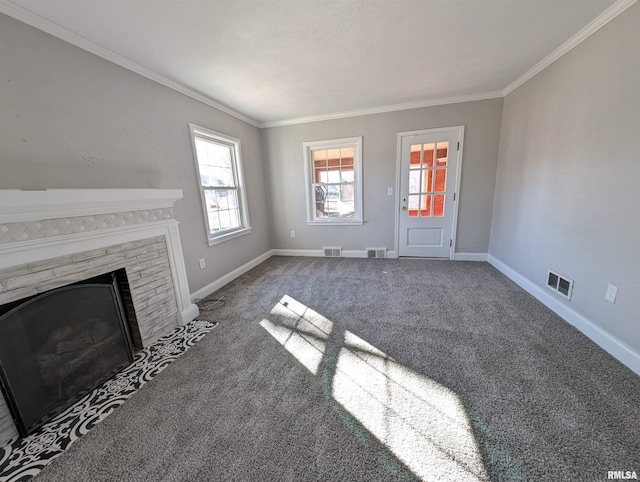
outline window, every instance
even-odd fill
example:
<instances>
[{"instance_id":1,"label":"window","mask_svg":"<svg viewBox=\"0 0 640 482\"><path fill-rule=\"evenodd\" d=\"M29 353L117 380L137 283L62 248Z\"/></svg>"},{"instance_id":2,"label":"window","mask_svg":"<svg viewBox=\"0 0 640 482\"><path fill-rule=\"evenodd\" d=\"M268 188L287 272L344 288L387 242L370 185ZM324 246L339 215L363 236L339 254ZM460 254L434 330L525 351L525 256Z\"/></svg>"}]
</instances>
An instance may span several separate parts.
<instances>
[{"instance_id":1,"label":"window","mask_svg":"<svg viewBox=\"0 0 640 482\"><path fill-rule=\"evenodd\" d=\"M328 224L359 225L363 224L362 209L362 190L361 181L362 137L310 142L304 142L305 174L307 192L308 224Z\"/></svg>"},{"instance_id":2,"label":"window","mask_svg":"<svg viewBox=\"0 0 640 482\"><path fill-rule=\"evenodd\" d=\"M243 178L240 140L191 124L190 128L200 189L208 235L209 246L250 232L247 204Z\"/></svg>"}]
</instances>

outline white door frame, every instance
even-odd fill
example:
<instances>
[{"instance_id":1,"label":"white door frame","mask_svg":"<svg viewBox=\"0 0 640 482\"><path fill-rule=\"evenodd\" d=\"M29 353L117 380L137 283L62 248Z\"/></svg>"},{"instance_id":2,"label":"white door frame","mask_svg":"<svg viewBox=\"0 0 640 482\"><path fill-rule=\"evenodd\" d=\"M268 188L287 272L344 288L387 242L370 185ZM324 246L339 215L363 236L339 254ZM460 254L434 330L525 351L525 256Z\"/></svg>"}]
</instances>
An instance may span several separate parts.
<instances>
[{"instance_id":1,"label":"white door frame","mask_svg":"<svg viewBox=\"0 0 640 482\"><path fill-rule=\"evenodd\" d=\"M400 132L397 135L397 147L396 178L395 189L396 193L395 206L395 228L394 245L395 257L399 257L400 216L401 202L401 178L402 156L402 144L403 138L426 134L435 134L443 132L458 131L458 141L460 146L455 161L457 165L455 184L455 201L451 236L452 244L450 248L449 259L453 260L455 256L458 210L460 195L460 187L462 167L462 157L464 142L464 125L455 126Z\"/></svg>"}]
</instances>

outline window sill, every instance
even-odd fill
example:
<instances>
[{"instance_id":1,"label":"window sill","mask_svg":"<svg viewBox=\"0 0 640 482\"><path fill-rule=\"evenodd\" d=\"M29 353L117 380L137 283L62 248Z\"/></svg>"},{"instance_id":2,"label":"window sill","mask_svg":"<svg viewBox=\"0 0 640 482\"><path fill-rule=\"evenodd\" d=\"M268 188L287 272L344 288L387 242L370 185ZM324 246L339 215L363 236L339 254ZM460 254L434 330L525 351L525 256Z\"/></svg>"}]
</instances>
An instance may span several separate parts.
<instances>
[{"instance_id":1,"label":"window sill","mask_svg":"<svg viewBox=\"0 0 640 482\"><path fill-rule=\"evenodd\" d=\"M248 228L243 228L238 230L223 234L215 236L216 237L210 237L208 242L209 246L212 246L220 244L231 239L233 239L250 233L252 229L251 227L246 227Z\"/></svg>"},{"instance_id":2,"label":"window sill","mask_svg":"<svg viewBox=\"0 0 640 482\"><path fill-rule=\"evenodd\" d=\"M350 226L354 226L363 225L365 221L359 220L341 220L337 219L327 220L319 220L307 221L307 225L313 225L322 226L320 225L329 226L339 226L343 225Z\"/></svg>"}]
</instances>

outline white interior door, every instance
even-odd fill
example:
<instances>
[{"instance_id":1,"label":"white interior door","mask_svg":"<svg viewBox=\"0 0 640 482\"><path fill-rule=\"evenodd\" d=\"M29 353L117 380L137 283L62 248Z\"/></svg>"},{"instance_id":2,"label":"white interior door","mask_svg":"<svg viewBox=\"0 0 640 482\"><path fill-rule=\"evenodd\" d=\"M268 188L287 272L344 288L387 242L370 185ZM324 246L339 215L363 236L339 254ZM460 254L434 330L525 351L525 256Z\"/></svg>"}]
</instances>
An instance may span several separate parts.
<instances>
[{"instance_id":1,"label":"white interior door","mask_svg":"<svg viewBox=\"0 0 640 482\"><path fill-rule=\"evenodd\" d=\"M398 135L401 143L400 196L400 207L398 229L398 240L399 256L430 257L452 258L455 235L455 221L457 214L457 190L459 183L458 175L461 155L463 127L453 127Z\"/></svg>"}]
</instances>

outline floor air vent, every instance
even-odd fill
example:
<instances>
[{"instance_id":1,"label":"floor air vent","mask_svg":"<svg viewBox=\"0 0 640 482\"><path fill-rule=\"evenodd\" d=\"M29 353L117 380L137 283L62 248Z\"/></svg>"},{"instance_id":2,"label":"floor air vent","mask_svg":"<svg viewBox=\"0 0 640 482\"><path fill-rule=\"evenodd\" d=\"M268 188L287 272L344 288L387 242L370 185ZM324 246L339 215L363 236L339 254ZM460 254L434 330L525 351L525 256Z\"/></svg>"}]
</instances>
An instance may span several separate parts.
<instances>
[{"instance_id":1,"label":"floor air vent","mask_svg":"<svg viewBox=\"0 0 640 482\"><path fill-rule=\"evenodd\" d=\"M327 257L341 257L342 255L342 248L340 247L325 247L324 250L324 255Z\"/></svg>"},{"instance_id":2,"label":"floor air vent","mask_svg":"<svg viewBox=\"0 0 640 482\"><path fill-rule=\"evenodd\" d=\"M367 251L367 257L370 258L386 258L386 248L368 248Z\"/></svg>"},{"instance_id":3,"label":"floor air vent","mask_svg":"<svg viewBox=\"0 0 640 482\"><path fill-rule=\"evenodd\" d=\"M547 286L551 289L555 291L562 296L568 299L571 299L572 290L574 281L570 279L551 270L548 270Z\"/></svg>"}]
</instances>

